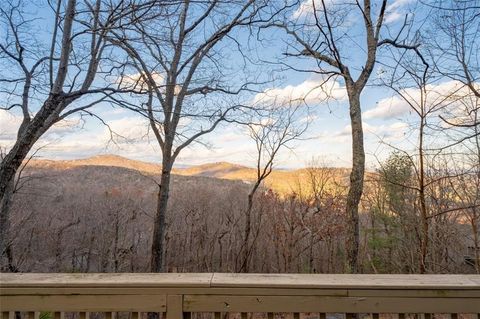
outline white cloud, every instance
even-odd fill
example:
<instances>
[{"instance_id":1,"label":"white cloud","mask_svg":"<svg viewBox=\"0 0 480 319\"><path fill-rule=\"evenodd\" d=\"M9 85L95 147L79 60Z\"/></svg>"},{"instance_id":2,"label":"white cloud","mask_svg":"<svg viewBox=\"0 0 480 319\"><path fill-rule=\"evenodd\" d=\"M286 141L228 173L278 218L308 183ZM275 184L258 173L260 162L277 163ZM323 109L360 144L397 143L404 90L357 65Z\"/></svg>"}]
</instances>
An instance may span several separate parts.
<instances>
[{"instance_id":1,"label":"white cloud","mask_svg":"<svg viewBox=\"0 0 480 319\"><path fill-rule=\"evenodd\" d=\"M35 147L42 147L41 155L50 158L81 158L106 153L112 153L133 158L143 159L152 158L160 159L161 157L156 141L149 139L148 132L148 123L142 116L131 116L105 122L110 128L92 122L84 129L71 130L71 134L65 134L61 136L46 134L38 143ZM114 132L112 137L110 130Z\"/></svg>"},{"instance_id":2,"label":"white cloud","mask_svg":"<svg viewBox=\"0 0 480 319\"><path fill-rule=\"evenodd\" d=\"M115 142L121 142L123 139L126 142L132 142L136 141L141 140L147 135L149 124L146 118L139 116L132 116L126 117L120 119L112 120L107 123L110 129L106 127L104 129L104 134L103 138L110 138L110 130L120 137L120 139Z\"/></svg>"},{"instance_id":3,"label":"white cloud","mask_svg":"<svg viewBox=\"0 0 480 319\"><path fill-rule=\"evenodd\" d=\"M387 5L384 18L384 23L388 24L393 23L399 20L404 18L406 13L406 8L411 4L416 2L418 0L395 0ZM304 0L297 9L292 15L292 19L304 18L308 18L313 15L314 5L317 10L323 10L323 4L321 0ZM325 5L327 10L334 5L351 4L355 6L354 2L350 2L345 0L325 0Z\"/></svg>"},{"instance_id":4,"label":"white cloud","mask_svg":"<svg viewBox=\"0 0 480 319\"><path fill-rule=\"evenodd\" d=\"M136 90L141 92L145 92L149 89L145 81L145 73L135 73L133 74L126 74L118 77L115 82L123 89L127 89ZM166 85L165 82L166 80L164 75L160 73L156 72L152 72L151 76L157 87L159 87L161 92L164 93ZM182 88L178 85L176 85L174 94L178 94Z\"/></svg>"},{"instance_id":5,"label":"white cloud","mask_svg":"<svg viewBox=\"0 0 480 319\"><path fill-rule=\"evenodd\" d=\"M12 146L15 142L17 137L18 130L22 122L22 117L16 114L4 110L0 110L0 146L8 148ZM81 123L78 118L68 118L54 124L47 132L42 139L47 140L53 140L58 138L66 134L73 132Z\"/></svg>"},{"instance_id":6,"label":"white cloud","mask_svg":"<svg viewBox=\"0 0 480 319\"><path fill-rule=\"evenodd\" d=\"M120 85L122 88L129 89L135 89L141 91L147 91L147 85L145 81L146 76L145 73L135 73L133 74L125 74L120 76L116 79L116 83ZM163 85L165 81L165 77L162 74L154 72L151 75L153 79L157 85Z\"/></svg>"},{"instance_id":7,"label":"white cloud","mask_svg":"<svg viewBox=\"0 0 480 319\"><path fill-rule=\"evenodd\" d=\"M403 7L416 1L417 0L395 0L387 6L386 11L390 11L397 10Z\"/></svg>"},{"instance_id":8,"label":"white cloud","mask_svg":"<svg viewBox=\"0 0 480 319\"><path fill-rule=\"evenodd\" d=\"M107 121L106 122L109 127L96 125L88 125L84 128L80 128L83 123L77 118L67 119L57 123L43 135L34 147L34 150L41 148L41 155L52 158L60 158L65 157L76 158L94 155L107 151L125 155L146 156L158 155L158 151L156 148L156 143L150 143L148 136L148 123L145 118L138 116L128 116L123 118ZM2 110L0 113L0 146L4 147L8 149L15 143L17 132L22 119L20 116ZM113 136L110 133L110 129L114 132Z\"/></svg>"},{"instance_id":9,"label":"white cloud","mask_svg":"<svg viewBox=\"0 0 480 319\"><path fill-rule=\"evenodd\" d=\"M366 132L370 134L385 140L390 141L400 140L404 138L405 135L409 129L409 125L404 122L395 122L390 124L375 126L371 125L367 125Z\"/></svg>"},{"instance_id":10,"label":"white cloud","mask_svg":"<svg viewBox=\"0 0 480 319\"><path fill-rule=\"evenodd\" d=\"M366 119L382 118L383 119L394 118L398 117L407 113L412 109L410 107L401 97L395 96L391 97L380 100L374 108L367 111L363 113L363 117Z\"/></svg>"},{"instance_id":11,"label":"white cloud","mask_svg":"<svg viewBox=\"0 0 480 319\"><path fill-rule=\"evenodd\" d=\"M0 110L0 141L11 141L15 139L19 127L22 121L21 117L14 114L5 110Z\"/></svg>"},{"instance_id":12,"label":"white cloud","mask_svg":"<svg viewBox=\"0 0 480 319\"><path fill-rule=\"evenodd\" d=\"M220 136L219 136L214 140L219 143L229 144L242 143L248 140L248 133L244 127L243 130L239 129L233 130L231 129L227 131L221 132Z\"/></svg>"},{"instance_id":13,"label":"white cloud","mask_svg":"<svg viewBox=\"0 0 480 319\"><path fill-rule=\"evenodd\" d=\"M428 108L437 105L443 101L443 105L449 105L449 107L454 107L457 105L454 101L459 99L459 97L470 95L470 90L461 83L457 81L449 81L438 84L425 86L427 94L424 98L425 104ZM397 118L412 111L411 107L399 94L394 96L380 100L375 107L363 113L363 117L366 119L384 119ZM400 94L406 97L410 101L420 103L422 96L421 91L417 88L408 88L400 91Z\"/></svg>"},{"instance_id":14,"label":"white cloud","mask_svg":"<svg viewBox=\"0 0 480 319\"><path fill-rule=\"evenodd\" d=\"M374 125L368 124L370 123L363 122L363 129L366 137L373 137L388 141L394 141L403 139L409 128L409 125L403 122L395 122L390 124ZM326 133L320 136L320 139L326 142L335 143L346 143L351 141L351 125L347 125L341 130L336 132L330 133Z\"/></svg>"},{"instance_id":15,"label":"white cloud","mask_svg":"<svg viewBox=\"0 0 480 319\"><path fill-rule=\"evenodd\" d=\"M407 12L406 11L406 7L412 3L416 2L418 0L396 0L389 4L386 8L386 10L384 19L384 23L388 24L393 23L404 18Z\"/></svg>"},{"instance_id":16,"label":"white cloud","mask_svg":"<svg viewBox=\"0 0 480 319\"><path fill-rule=\"evenodd\" d=\"M345 100L347 97L346 89L337 81L330 79L326 81L321 78L314 78L305 81L297 85L289 85L282 88L274 88L268 89L262 93L257 94L254 99L254 103L271 103L280 106L288 106L292 104L304 103L312 105L326 102L329 100Z\"/></svg>"},{"instance_id":17,"label":"white cloud","mask_svg":"<svg viewBox=\"0 0 480 319\"><path fill-rule=\"evenodd\" d=\"M318 10L324 7L321 0L304 0L300 5L297 10L293 13L292 18L308 17L309 15L313 14L314 6L315 3L315 8ZM325 5L327 8L337 2L341 2L344 0L325 0Z\"/></svg>"}]
</instances>

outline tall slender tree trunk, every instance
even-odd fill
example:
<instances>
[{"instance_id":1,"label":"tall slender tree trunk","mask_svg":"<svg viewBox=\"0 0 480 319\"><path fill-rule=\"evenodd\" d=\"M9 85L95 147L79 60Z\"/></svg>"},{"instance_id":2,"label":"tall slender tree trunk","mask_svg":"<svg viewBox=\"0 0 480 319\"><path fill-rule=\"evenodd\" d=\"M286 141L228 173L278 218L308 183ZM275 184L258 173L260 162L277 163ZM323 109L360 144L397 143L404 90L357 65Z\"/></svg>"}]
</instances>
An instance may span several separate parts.
<instances>
[{"instance_id":1,"label":"tall slender tree trunk","mask_svg":"<svg viewBox=\"0 0 480 319\"><path fill-rule=\"evenodd\" d=\"M348 219L347 250L347 255L348 271L352 273L359 273L358 259L359 251L359 204L363 191L365 164L365 158L362 123L360 101L360 93L355 89L350 86L349 93L350 115L352 134L352 170L350 176L350 186L347 197L346 208L346 214Z\"/></svg>"},{"instance_id":2,"label":"tall slender tree trunk","mask_svg":"<svg viewBox=\"0 0 480 319\"><path fill-rule=\"evenodd\" d=\"M480 248L478 232L477 219L477 214L475 208L471 219L471 225L473 237L474 251L475 265L475 269L478 275L479 273L480 275L480 254L479 252Z\"/></svg>"},{"instance_id":3,"label":"tall slender tree trunk","mask_svg":"<svg viewBox=\"0 0 480 319\"><path fill-rule=\"evenodd\" d=\"M425 121L423 117L420 125L419 140L419 185L419 189L421 220L422 233L421 240L420 273L425 273L427 269L426 265L426 261L428 252L429 230L428 216L426 204L425 185L425 173L424 154L423 147L424 133Z\"/></svg>"},{"instance_id":4,"label":"tall slender tree trunk","mask_svg":"<svg viewBox=\"0 0 480 319\"><path fill-rule=\"evenodd\" d=\"M252 223L252 217L254 201L255 195L265 177L258 178L248 195L247 207L245 211L245 221L243 238L243 242L239 254L241 258L239 272L243 272L245 273L249 272L249 264L251 257L252 252L256 237L253 238L253 242L250 246L250 242Z\"/></svg>"},{"instance_id":5,"label":"tall slender tree trunk","mask_svg":"<svg viewBox=\"0 0 480 319\"><path fill-rule=\"evenodd\" d=\"M476 272L480 275L480 242L478 230L478 212L476 208L473 208L471 223L473 234L474 243L474 247L475 251L474 250ZM477 158L477 183L476 181L477 188L474 200L480 199L480 189L479 185L480 179L480 127L475 125L474 129L476 136L475 142L476 146L477 155L476 160ZM475 110L474 115L474 119L475 123L479 123L479 112ZM476 96L480 98L480 97L480 96Z\"/></svg>"},{"instance_id":6,"label":"tall slender tree trunk","mask_svg":"<svg viewBox=\"0 0 480 319\"><path fill-rule=\"evenodd\" d=\"M150 272L165 272L164 263L164 251L165 229L166 227L165 222L169 198L171 174L172 163L171 156L169 151L164 151L163 155L161 179L157 195L157 202L156 213L154 221L153 239L151 249L151 255Z\"/></svg>"},{"instance_id":7,"label":"tall slender tree trunk","mask_svg":"<svg viewBox=\"0 0 480 319\"><path fill-rule=\"evenodd\" d=\"M254 192L251 192L248 196L248 204L247 208L245 212L245 220L244 231L243 242L241 248L241 263L239 271L240 272L248 273L249 269L249 261L250 249L249 249L251 229L251 216L253 208L253 202Z\"/></svg>"},{"instance_id":8,"label":"tall slender tree trunk","mask_svg":"<svg viewBox=\"0 0 480 319\"><path fill-rule=\"evenodd\" d=\"M245 272L245 273L249 271L249 263L251 252L250 242L251 228L252 224L251 219L253 210L254 198L255 194L259 187L261 182L257 180L252 189L248 195L248 200L247 207L245 211L245 223L244 228L243 241L242 245L240 249L240 256L241 256L239 272Z\"/></svg>"}]
</instances>

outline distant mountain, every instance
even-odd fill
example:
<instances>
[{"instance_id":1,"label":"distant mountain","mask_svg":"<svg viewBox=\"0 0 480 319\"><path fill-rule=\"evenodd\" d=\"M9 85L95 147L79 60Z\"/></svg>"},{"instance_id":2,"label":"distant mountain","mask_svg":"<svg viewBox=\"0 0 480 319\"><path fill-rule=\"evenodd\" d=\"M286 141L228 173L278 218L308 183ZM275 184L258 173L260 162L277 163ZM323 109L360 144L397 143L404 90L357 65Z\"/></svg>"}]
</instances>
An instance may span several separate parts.
<instances>
[{"instance_id":1,"label":"distant mountain","mask_svg":"<svg viewBox=\"0 0 480 319\"><path fill-rule=\"evenodd\" d=\"M191 176L204 176L232 180L241 180L245 182L252 182L256 180L257 170L253 168L226 162L218 162L194 166L182 169L175 169L174 173L178 175ZM266 186L280 193L285 194L294 192L298 192L299 188L310 182L310 173L312 169L304 168L295 170L274 170L265 182ZM331 174L330 183L337 182L345 182L348 175L349 170L341 168L316 168L317 172L322 171Z\"/></svg>"},{"instance_id":2,"label":"distant mountain","mask_svg":"<svg viewBox=\"0 0 480 319\"><path fill-rule=\"evenodd\" d=\"M202 176L226 179L242 180L247 181L253 180L256 173L256 170L252 168L240 165L230 163L226 162L217 162L215 163L210 163L198 165L193 166L185 168L178 168L174 169L174 173L179 175L194 176Z\"/></svg>"},{"instance_id":3,"label":"distant mountain","mask_svg":"<svg viewBox=\"0 0 480 319\"><path fill-rule=\"evenodd\" d=\"M54 169L61 170L83 166L97 166L120 167L135 170L150 175L159 175L162 167L158 164L134 160L115 155L100 155L84 159L66 160L52 160L34 159L29 163L29 167ZM173 174L182 176L201 177L207 177L219 179L234 180L238 180L248 183L253 182L256 178L256 169L236 164L225 162L218 162L192 166L184 168L173 168ZM297 191L306 185L310 182L312 169L306 168L294 170L274 170L265 182L266 186L280 193L285 194ZM338 183L345 184L348 180L348 174L349 170L344 168L316 168L317 174L321 171L324 175L329 174L330 177L329 184Z\"/></svg>"},{"instance_id":4,"label":"distant mountain","mask_svg":"<svg viewBox=\"0 0 480 319\"><path fill-rule=\"evenodd\" d=\"M159 173L162 167L158 164L134 160L115 155L99 155L83 159L65 160L32 159L28 166L31 166L41 168L66 169L81 166L101 166L118 167L127 168L135 170L154 175Z\"/></svg>"}]
</instances>

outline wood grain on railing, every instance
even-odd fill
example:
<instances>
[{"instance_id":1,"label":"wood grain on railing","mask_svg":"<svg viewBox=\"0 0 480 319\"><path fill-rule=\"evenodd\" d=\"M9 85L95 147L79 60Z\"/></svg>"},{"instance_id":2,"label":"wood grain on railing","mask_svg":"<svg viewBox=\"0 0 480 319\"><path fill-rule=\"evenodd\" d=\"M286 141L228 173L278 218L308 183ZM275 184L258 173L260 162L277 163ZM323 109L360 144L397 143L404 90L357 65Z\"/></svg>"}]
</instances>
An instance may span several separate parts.
<instances>
[{"instance_id":1,"label":"wood grain on railing","mask_svg":"<svg viewBox=\"0 0 480 319\"><path fill-rule=\"evenodd\" d=\"M359 318L358 314L368 314L371 319L380 319L380 314L395 313L397 318L406 319L405 314L422 314L425 319L435 318L430 314L452 314L451 319L461 318L455 314L475 313L478 318L480 311L480 275L326 275L294 274L223 274L215 273L193 274L0 274L0 309L1 319L14 319L13 312L24 312L22 318L37 319L37 313L48 311L53 313L53 319L63 319L65 312L76 312L79 319L89 319L89 312L104 312L104 319L115 319L115 312L130 312L129 319L141 319L146 312L166 313L165 319L191 319L191 313L209 313L211 319L223 319L225 314L238 313L238 319L252 319L254 313L263 313L263 318L274 319L274 313L290 313L293 319L304 319L303 313L316 313L316 318L327 319L330 313L343 313L345 318Z\"/></svg>"}]
</instances>

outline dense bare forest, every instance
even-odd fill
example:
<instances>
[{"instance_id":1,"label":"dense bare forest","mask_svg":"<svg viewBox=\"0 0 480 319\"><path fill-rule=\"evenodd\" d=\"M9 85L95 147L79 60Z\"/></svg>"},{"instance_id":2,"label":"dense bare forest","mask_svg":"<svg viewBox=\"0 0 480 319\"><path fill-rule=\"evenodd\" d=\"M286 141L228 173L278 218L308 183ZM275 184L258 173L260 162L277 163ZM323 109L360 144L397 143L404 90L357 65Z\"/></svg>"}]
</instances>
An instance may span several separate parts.
<instances>
[{"instance_id":1,"label":"dense bare forest","mask_svg":"<svg viewBox=\"0 0 480 319\"><path fill-rule=\"evenodd\" d=\"M323 1L270 1L46 0L36 4L21 0L0 0L0 270L12 272L179 272L368 273L480 273L480 71L479 62L480 2L476 0L448 1ZM86 131L93 121L109 135L103 146L130 147L132 158L149 149L157 162L149 163L111 156L69 161L37 160L62 138L70 139L76 133L62 135L67 126ZM201 146L211 150L221 139L237 149L249 142L248 164L176 165L185 156L196 160ZM330 136L332 145L346 137L350 154L340 150L337 158L348 158L348 165L327 165L320 159L330 150L319 142L328 131L338 132ZM278 169L283 153L292 152L303 143L316 152L315 159L298 156L288 164L302 169ZM91 140L84 140L62 150L66 159L77 155ZM117 111L128 115L118 127L111 125ZM240 142L224 137L237 130L246 138ZM301 86L288 81L309 74ZM136 131L136 139L122 134L125 128ZM365 151L373 145L384 153ZM344 128L331 128L344 119Z\"/></svg>"},{"instance_id":2,"label":"dense bare forest","mask_svg":"<svg viewBox=\"0 0 480 319\"><path fill-rule=\"evenodd\" d=\"M13 231L18 234L13 241L12 270L32 272L147 272L156 186L156 166L115 157L99 157L86 161L32 161L12 208ZM256 196L252 214L253 226L249 270L253 272L337 273L345 269L345 239L344 206L348 184L348 174L345 169L311 168L290 172L290 192L282 192L284 176L273 177ZM168 271L186 272L209 271L234 272L240 269L243 218L253 177L245 174L248 168L220 163L177 170L178 175L173 176L172 197L166 221L166 267ZM414 177L407 164L395 155L386 163L383 171L368 173L364 198L362 203L360 259L361 271L367 273L414 273L419 271L419 251L421 227L420 217L416 213L414 190L392 183L414 183ZM471 273L476 271L473 252L475 217L463 211L453 211L430 218L432 239L429 257L429 272L444 273ZM462 178L432 185L432 201L427 204L437 211L446 211L457 203L451 201L452 193L440 190L459 191L450 185L457 182L462 192L467 192ZM213 177L231 174L235 170L242 170L243 180L230 180Z\"/></svg>"}]
</instances>

